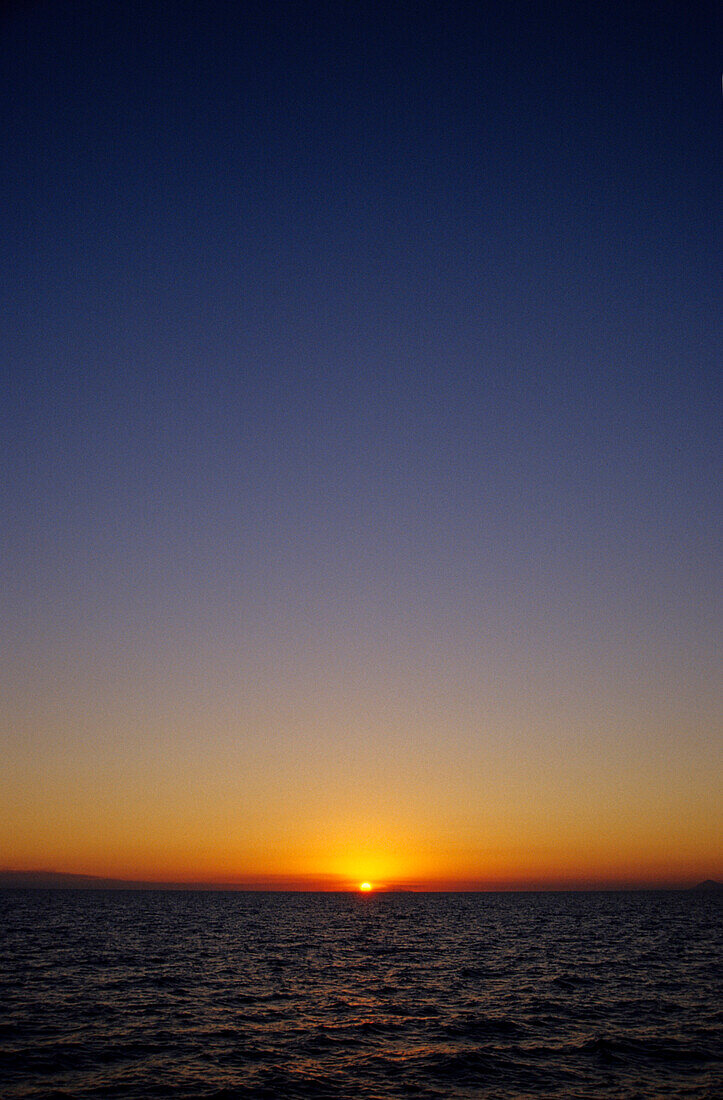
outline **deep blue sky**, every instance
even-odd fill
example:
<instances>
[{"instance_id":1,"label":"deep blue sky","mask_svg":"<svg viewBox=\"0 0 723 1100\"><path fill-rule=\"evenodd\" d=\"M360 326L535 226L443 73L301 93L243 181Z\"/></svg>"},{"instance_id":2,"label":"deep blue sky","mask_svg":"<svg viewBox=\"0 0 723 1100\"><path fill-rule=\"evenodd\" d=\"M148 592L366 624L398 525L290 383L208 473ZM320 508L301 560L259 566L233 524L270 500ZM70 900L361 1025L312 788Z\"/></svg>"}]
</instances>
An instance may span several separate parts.
<instances>
[{"instance_id":1,"label":"deep blue sky","mask_svg":"<svg viewBox=\"0 0 723 1100\"><path fill-rule=\"evenodd\" d=\"M16 715L45 692L52 715L93 666L131 695L141 665L159 713L185 684L195 714L193 670L203 666L209 693L230 691L252 663L267 694L281 679L293 710L297 679L324 685L353 708L352 683L393 696L401 685L487 681L507 704L527 681L528 716L540 702L534 670L554 666L569 695L581 676L603 676L596 729L638 689L656 708L668 688L707 693L713 667L719 536L721 23L714 4L92 3L15 4L5 11L0 42L0 155L2 282L3 616ZM47 714L31 723L36 750L59 736ZM679 737L686 722L677 714L667 733ZM414 723L406 712L405 743L414 743Z\"/></svg>"}]
</instances>

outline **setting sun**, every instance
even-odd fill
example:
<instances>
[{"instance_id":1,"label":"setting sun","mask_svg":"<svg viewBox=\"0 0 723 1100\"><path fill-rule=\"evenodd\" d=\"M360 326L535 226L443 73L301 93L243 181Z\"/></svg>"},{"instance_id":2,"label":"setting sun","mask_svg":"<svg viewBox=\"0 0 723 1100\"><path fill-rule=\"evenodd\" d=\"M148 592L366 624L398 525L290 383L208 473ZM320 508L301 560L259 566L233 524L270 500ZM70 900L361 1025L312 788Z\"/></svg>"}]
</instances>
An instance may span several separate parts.
<instances>
[{"instance_id":1,"label":"setting sun","mask_svg":"<svg viewBox=\"0 0 723 1100\"><path fill-rule=\"evenodd\" d=\"M359 887L360 891L364 892L368 892L372 890L372 884L366 881L361 883Z\"/></svg>"}]
</instances>

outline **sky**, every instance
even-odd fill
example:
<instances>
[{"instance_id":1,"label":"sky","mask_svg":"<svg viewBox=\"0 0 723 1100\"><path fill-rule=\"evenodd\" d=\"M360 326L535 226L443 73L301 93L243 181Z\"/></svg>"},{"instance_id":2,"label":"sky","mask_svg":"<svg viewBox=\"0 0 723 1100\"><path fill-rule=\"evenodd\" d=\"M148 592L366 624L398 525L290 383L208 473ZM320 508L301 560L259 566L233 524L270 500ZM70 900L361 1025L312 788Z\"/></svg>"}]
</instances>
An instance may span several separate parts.
<instances>
[{"instance_id":1,"label":"sky","mask_svg":"<svg viewBox=\"0 0 723 1100\"><path fill-rule=\"evenodd\" d=\"M714 4L351 3L87 2L6 4L0 38L1 337L0 634L0 868L297 888L481 888L687 883L723 875L720 625L721 15Z\"/></svg>"}]
</instances>

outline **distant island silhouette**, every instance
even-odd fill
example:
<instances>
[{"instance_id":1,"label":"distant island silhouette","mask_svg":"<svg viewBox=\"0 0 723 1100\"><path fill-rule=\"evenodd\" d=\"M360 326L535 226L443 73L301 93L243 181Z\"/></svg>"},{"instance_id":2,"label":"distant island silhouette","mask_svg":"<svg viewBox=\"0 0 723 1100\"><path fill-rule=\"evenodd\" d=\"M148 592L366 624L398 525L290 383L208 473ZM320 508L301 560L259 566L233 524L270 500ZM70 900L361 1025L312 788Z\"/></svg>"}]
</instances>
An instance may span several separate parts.
<instances>
[{"instance_id":1,"label":"distant island silhouette","mask_svg":"<svg viewBox=\"0 0 723 1100\"><path fill-rule=\"evenodd\" d=\"M712 879L707 879L697 884L690 889L695 892L719 892L723 891L723 883Z\"/></svg>"},{"instance_id":2,"label":"distant island silhouette","mask_svg":"<svg viewBox=\"0 0 723 1100\"><path fill-rule=\"evenodd\" d=\"M169 888L175 885L140 881L126 880L61 872L40 870L42 871L0 871L0 887L11 888L70 889L140 889Z\"/></svg>"},{"instance_id":3,"label":"distant island silhouette","mask_svg":"<svg viewBox=\"0 0 723 1100\"><path fill-rule=\"evenodd\" d=\"M192 891L196 890L219 891L252 889L255 887L241 883L217 883L213 882L133 880L43 870L41 871L0 871L0 888L49 889L145 890L183 890Z\"/></svg>"}]
</instances>

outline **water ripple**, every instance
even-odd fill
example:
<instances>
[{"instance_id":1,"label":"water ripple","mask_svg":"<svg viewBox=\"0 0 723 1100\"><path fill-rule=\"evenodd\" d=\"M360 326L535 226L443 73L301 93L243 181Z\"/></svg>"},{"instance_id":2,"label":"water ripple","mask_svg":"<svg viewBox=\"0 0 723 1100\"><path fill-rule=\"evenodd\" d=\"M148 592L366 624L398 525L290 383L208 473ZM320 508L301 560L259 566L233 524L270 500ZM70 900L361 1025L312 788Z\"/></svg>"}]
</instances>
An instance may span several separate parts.
<instances>
[{"instance_id":1,"label":"water ripple","mask_svg":"<svg viewBox=\"0 0 723 1100\"><path fill-rule=\"evenodd\" d=\"M720 1007L721 907L717 898L678 893L490 895L324 895L3 891L0 895L0 1092L8 1100L73 1097L174 1098L417 1098L617 1097L711 1097L723 1095L722 1011Z\"/></svg>"}]
</instances>

